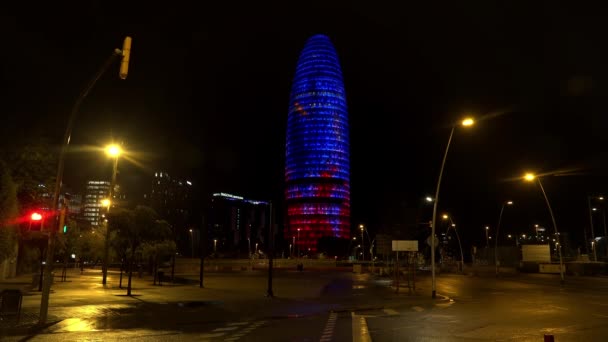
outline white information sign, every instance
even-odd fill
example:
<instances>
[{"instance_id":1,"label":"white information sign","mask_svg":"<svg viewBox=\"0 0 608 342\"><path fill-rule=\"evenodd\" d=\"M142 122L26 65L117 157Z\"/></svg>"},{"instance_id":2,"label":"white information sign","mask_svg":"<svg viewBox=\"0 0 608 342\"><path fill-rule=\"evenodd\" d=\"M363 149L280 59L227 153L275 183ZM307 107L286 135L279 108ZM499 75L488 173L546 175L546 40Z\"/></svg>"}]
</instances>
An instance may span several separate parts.
<instances>
[{"instance_id":1,"label":"white information sign","mask_svg":"<svg viewBox=\"0 0 608 342\"><path fill-rule=\"evenodd\" d=\"M418 241L416 240L392 240L392 251L418 251Z\"/></svg>"}]
</instances>

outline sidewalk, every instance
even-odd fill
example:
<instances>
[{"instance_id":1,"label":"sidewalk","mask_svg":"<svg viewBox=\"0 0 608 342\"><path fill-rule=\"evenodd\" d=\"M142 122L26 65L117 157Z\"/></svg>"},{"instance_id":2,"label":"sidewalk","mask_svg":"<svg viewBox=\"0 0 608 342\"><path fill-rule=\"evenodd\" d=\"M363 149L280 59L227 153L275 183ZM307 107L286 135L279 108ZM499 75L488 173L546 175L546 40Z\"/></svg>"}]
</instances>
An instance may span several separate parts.
<instances>
[{"instance_id":1,"label":"sidewalk","mask_svg":"<svg viewBox=\"0 0 608 342\"><path fill-rule=\"evenodd\" d=\"M267 280L265 272L244 272L229 274L205 274L203 289L198 287L198 275L179 275L183 284L172 284L163 282L163 286L154 286L150 275L141 279L134 276L132 280L132 296L126 296L126 288L118 288L118 272L109 272L107 287L101 286L101 270L89 269L82 274L77 270L69 270L67 282L61 282L58 277L52 287L49 309L49 323L57 323L45 331L87 331L105 329L129 329L135 327L154 329L165 329L193 330L209 324L253 318L276 319L307 316L334 311L347 311L406 306L429 306L438 301L429 299L419 290L412 294L407 294L407 289L396 295L386 283L379 282L369 275L358 275L347 272L340 274L329 272L276 272L273 284L275 298L266 298ZM36 291L24 292L22 311L22 321L19 325L9 322L0 323L0 335L5 335L36 331L34 325L38 320L41 295ZM31 276L25 275L0 284L2 287L31 283ZM123 286L129 279L123 276Z\"/></svg>"}]
</instances>

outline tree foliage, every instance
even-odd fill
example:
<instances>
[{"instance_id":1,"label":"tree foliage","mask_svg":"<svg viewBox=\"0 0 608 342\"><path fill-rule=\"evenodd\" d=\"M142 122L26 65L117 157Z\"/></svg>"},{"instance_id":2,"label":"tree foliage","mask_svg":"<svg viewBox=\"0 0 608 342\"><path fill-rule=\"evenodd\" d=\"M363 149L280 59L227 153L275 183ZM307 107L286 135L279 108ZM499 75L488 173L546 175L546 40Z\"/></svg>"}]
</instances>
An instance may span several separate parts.
<instances>
[{"instance_id":1,"label":"tree foliage","mask_svg":"<svg viewBox=\"0 0 608 342\"><path fill-rule=\"evenodd\" d=\"M16 193L16 187L6 166L1 160L0 162L0 263L9 257L13 256L15 243L17 238L17 229L16 220L18 216L18 205Z\"/></svg>"},{"instance_id":2,"label":"tree foliage","mask_svg":"<svg viewBox=\"0 0 608 342\"><path fill-rule=\"evenodd\" d=\"M51 199L51 194L54 184L56 168L56 155L51 149L49 144L43 140L38 140L34 141L30 141L18 147L4 149L0 155L3 160L5 160L11 176L16 186L16 192L20 209L25 210L41 206L48 203Z\"/></svg>"}]
</instances>

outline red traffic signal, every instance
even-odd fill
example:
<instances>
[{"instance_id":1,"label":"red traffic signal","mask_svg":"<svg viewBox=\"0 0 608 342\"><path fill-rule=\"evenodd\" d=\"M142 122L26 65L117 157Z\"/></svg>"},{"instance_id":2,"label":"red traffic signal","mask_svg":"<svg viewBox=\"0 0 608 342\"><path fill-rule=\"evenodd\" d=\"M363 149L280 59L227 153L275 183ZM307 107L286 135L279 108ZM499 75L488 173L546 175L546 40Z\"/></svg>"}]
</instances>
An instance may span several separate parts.
<instances>
[{"instance_id":1,"label":"red traffic signal","mask_svg":"<svg viewBox=\"0 0 608 342\"><path fill-rule=\"evenodd\" d=\"M35 212L31 214L31 220L34 221L38 221L42 220L42 215L39 213Z\"/></svg>"}]
</instances>

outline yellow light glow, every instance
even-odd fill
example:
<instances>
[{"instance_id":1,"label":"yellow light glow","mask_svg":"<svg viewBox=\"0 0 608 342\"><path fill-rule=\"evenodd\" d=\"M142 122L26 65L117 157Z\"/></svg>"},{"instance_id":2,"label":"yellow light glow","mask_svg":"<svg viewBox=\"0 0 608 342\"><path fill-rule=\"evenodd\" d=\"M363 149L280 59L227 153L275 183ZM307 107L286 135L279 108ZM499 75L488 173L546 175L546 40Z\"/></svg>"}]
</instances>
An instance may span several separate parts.
<instances>
[{"instance_id":1,"label":"yellow light glow","mask_svg":"<svg viewBox=\"0 0 608 342\"><path fill-rule=\"evenodd\" d=\"M112 202L108 199L102 199L101 202L102 206L107 207L109 207L111 203Z\"/></svg>"},{"instance_id":2,"label":"yellow light glow","mask_svg":"<svg viewBox=\"0 0 608 342\"><path fill-rule=\"evenodd\" d=\"M446 220L450 217L446 214L443 214L442 217L445 221Z\"/></svg>"},{"instance_id":3,"label":"yellow light glow","mask_svg":"<svg viewBox=\"0 0 608 342\"><path fill-rule=\"evenodd\" d=\"M533 173L526 173L524 176L524 180L529 181L529 182L533 181L536 177Z\"/></svg>"},{"instance_id":4,"label":"yellow light glow","mask_svg":"<svg viewBox=\"0 0 608 342\"><path fill-rule=\"evenodd\" d=\"M105 150L107 155L111 156L112 157L119 157L122 152L122 150L119 145L113 144L109 145L108 145Z\"/></svg>"},{"instance_id":5,"label":"yellow light glow","mask_svg":"<svg viewBox=\"0 0 608 342\"><path fill-rule=\"evenodd\" d=\"M466 127L474 125L475 122L474 119L469 117L462 120L461 124Z\"/></svg>"},{"instance_id":6,"label":"yellow light glow","mask_svg":"<svg viewBox=\"0 0 608 342\"><path fill-rule=\"evenodd\" d=\"M507 205L513 205L513 201L509 201L508 200Z\"/></svg>"}]
</instances>

